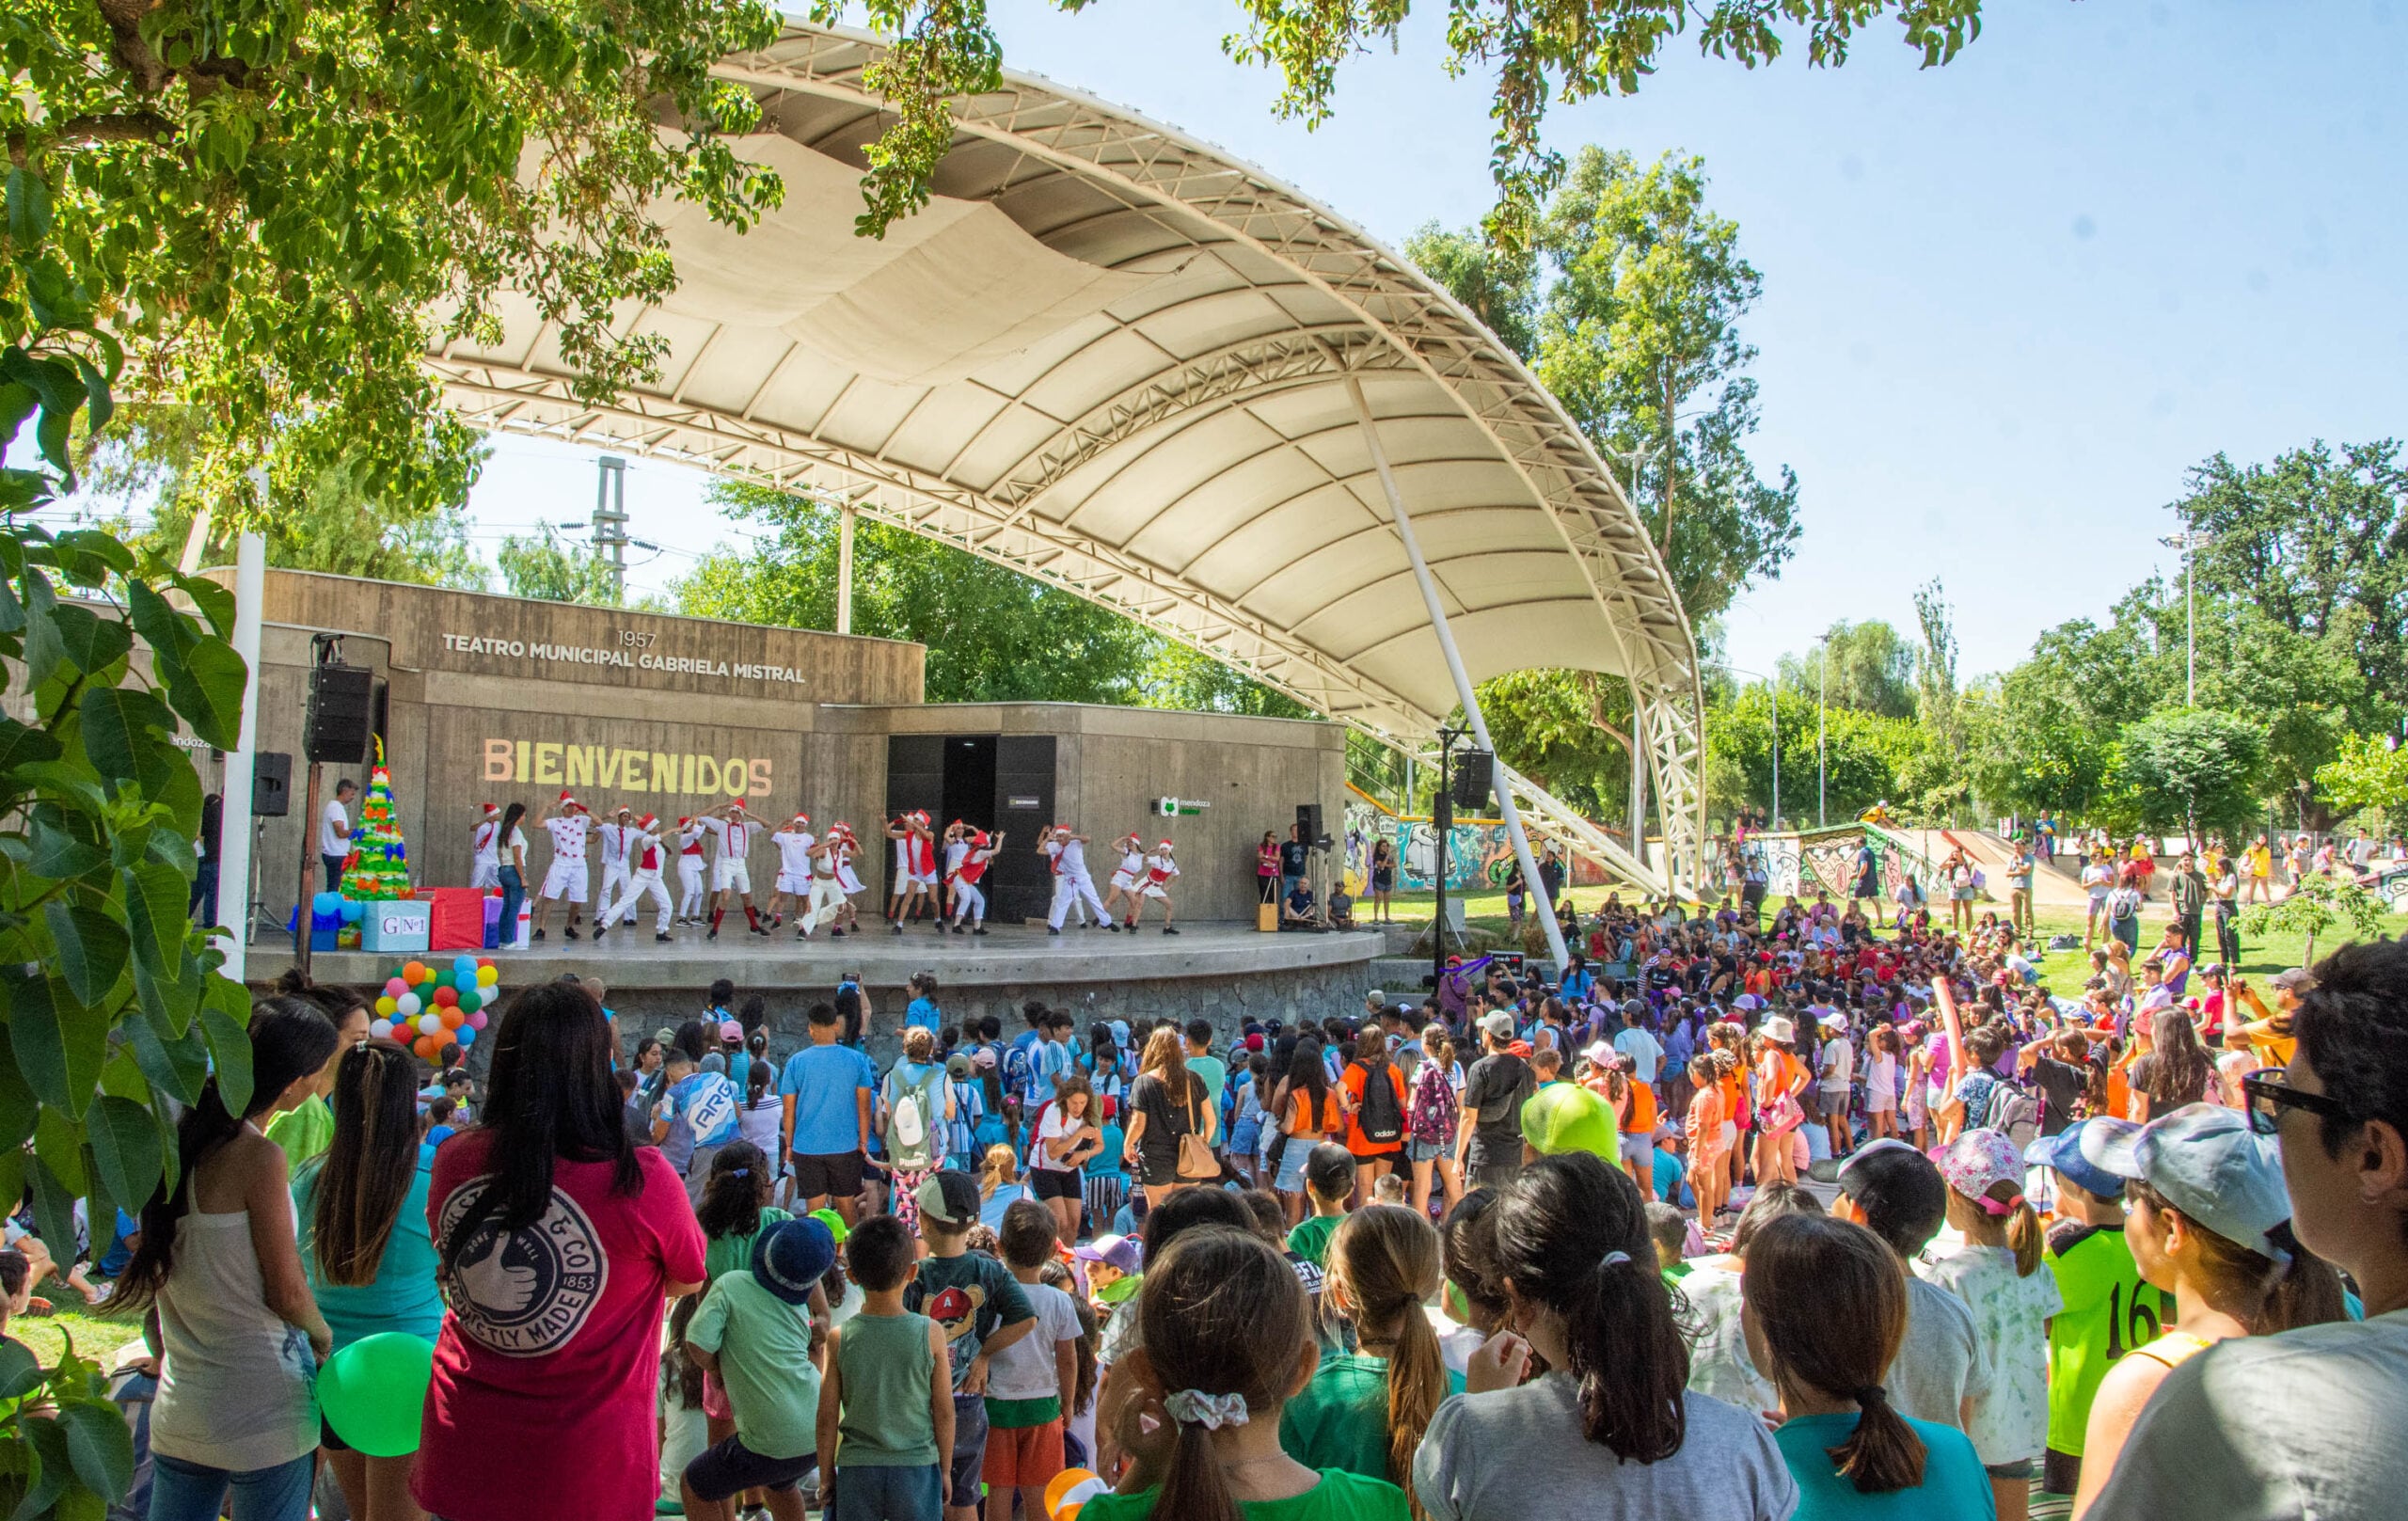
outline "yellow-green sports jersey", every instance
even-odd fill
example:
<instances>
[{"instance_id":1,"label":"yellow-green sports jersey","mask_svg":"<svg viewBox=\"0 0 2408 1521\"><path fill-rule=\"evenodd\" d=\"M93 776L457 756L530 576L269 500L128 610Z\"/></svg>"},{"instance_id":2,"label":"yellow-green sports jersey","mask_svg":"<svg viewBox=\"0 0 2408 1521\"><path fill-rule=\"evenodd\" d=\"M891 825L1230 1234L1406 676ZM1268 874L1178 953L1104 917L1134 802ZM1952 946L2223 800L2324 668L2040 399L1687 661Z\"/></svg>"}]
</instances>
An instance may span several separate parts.
<instances>
[{"instance_id":1,"label":"yellow-green sports jersey","mask_svg":"<svg viewBox=\"0 0 2408 1521\"><path fill-rule=\"evenodd\" d=\"M2048 1351L2050 1402L2047 1442L2051 1450L2077 1457L2083 1452L2087 1418L2099 1385L2108 1368L2131 1349L2153 1340L2173 1319L2173 1297L2145 1284L2120 1229L2063 1221L2050 1232L2043 1262L2055 1278L2064 1306L2052 1321Z\"/></svg>"}]
</instances>

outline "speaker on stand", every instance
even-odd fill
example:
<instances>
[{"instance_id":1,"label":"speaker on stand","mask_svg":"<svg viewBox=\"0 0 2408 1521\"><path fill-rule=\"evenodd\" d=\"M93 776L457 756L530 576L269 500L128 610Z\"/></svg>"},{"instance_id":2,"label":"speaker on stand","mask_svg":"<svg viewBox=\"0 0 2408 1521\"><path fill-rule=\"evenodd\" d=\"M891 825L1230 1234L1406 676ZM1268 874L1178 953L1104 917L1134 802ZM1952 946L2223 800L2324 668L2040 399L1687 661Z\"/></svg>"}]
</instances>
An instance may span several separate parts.
<instances>
[{"instance_id":1,"label":"speaker on stand","mask_svg":"<svg viewBox=\"0 0 2408 1521\"><path fill-rule=\"evenodd\" d=\"M252 943L262 927L272 933L280 933L283 927L275 923L264 902L260 887L263 855L263 832L267 818L288 816L293 756L288 753L258 753L254 754L252 844L245 931L245 944Z\"/></svg>"}]
</instances>

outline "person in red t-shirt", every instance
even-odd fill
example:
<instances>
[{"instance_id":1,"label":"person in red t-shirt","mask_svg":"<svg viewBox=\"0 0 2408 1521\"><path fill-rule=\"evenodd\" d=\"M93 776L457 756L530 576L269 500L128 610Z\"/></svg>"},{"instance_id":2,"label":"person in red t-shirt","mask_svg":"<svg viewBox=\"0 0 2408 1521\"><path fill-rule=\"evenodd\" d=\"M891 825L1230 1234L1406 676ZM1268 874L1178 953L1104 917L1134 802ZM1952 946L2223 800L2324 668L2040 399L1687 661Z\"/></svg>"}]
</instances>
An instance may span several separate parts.
<instances>
[{"instance_id":1,"label":"person in red t-shirt","mask_svg":"<svg viewBox=\"0 0 2408 1521\"><path fill-rule=\"evenodd\" d=\"M664 1299L695 1291L705 1279L705 1241L679 1179L654 1147L636 1148L627 1136L610 1064L610 1036L599 1006L577 984L541 983L520 992L498 1022L483 1124L457 1134L436 1151L426 1208L446 1306L410 1482L413 1498L428 1512L456 1521L641 1521L651 1516L658 1486L657 1377Z\"/></svg>"}]
</instances>

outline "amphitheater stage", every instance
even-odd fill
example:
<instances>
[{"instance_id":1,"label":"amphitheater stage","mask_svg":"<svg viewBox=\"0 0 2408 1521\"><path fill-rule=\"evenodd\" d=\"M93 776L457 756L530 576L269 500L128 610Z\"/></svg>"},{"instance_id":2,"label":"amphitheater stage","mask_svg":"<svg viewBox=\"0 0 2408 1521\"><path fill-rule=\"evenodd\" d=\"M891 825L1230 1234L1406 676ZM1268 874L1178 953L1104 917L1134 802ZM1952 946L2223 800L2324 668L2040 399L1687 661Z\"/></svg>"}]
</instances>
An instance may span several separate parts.
<instances>
[{"instance_id":1,"label":"amphitheater stage","mask_svg":"<svg viewBox=\"0 0 2408 1521\"><path fill-rule=\"evenodd\" d=\"M724 976L737 984L738 1000L756 993L768 999L772 1028L800 1033L803 1010L831 993L841 977L857 976L869 990L880 1034L892 1039L911 974L933 972L946 1021L992 1012L1016 1031L1018 1006L1031 999L1068 1008L1080 1017L1204 1017L1232 1028L1246 1018L1319 1018L1358 1011L1385 942L1380 932L1263 933L1245 924L1183 923L1174 937L1149 924L1133 933L1067 927L1057 939L1040 926L991 926L986 937L941 935L924 924L896 936L879 922L862 934L798 942L789 927L759 937L732 919L713 943L692 928L675 928L672 943L656 943L648 917L636 927L613 929L601 943L563 940L558 924L538 946L492 953L506 991L567 973L599 977L611 1007L650 1017L694 1012L712 980ZM381 984L401 957L355 951L314 952L311 974L320 983ZM289 943L264 935L250 947L246 976L255 988L271 982L293 963ZM458 952L431 952L422 959L440 965Z\"/></svg>"}]
</instances>

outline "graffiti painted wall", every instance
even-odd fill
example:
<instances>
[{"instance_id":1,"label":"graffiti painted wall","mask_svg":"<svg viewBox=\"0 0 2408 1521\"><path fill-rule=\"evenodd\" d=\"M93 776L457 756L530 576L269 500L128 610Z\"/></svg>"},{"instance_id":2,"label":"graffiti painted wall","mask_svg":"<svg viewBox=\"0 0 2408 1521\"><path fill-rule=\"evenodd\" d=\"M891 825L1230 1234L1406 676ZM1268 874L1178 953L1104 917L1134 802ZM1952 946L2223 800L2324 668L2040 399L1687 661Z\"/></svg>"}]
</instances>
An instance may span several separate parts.
<instances>
[{"instance_id":1,"label":"graffiti painted wall","mask_svg":"<svg viewBox=\"0 0 2408 1521\"><path fill-rule=\"evenodd\" d=\"M1884 898L1894 900L1910 876L1927 892L1937 874L1937 862L1903 838L1877 827L1852 824L1827 831L1754 834L1741 847L1743 858L1765 867L1768 897L1776 900L1793 895L1809 897L1820 891L1837 899L1848 896L1854 886L1859 846L1870 845Z\"/></svg>"},{"instance_id":2,"label":"graffiti painted wall","mask_svg":"<svg viewBox=\"0 0 2408 1521\"><path fill-rule=\"evenodd\" d=\"M1367 881L1374 841L1388 839L1400 867L1395 886L1398 891L1428 891L1433 888L1438 855L1437 831L1428 818L1395 816L1357 797L1348 801L1346 822L1346 870L1357 881ZM1449 833L1447 885L1450 891L1500 891L1513 872L1513 849L1501 822L1484 821L1454 824ZM1576 886L1601 885L1608 879L1592 862L1575 855L1570 860L1569 880Z\"/></svg>"}]
</instances>

